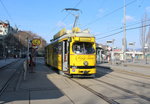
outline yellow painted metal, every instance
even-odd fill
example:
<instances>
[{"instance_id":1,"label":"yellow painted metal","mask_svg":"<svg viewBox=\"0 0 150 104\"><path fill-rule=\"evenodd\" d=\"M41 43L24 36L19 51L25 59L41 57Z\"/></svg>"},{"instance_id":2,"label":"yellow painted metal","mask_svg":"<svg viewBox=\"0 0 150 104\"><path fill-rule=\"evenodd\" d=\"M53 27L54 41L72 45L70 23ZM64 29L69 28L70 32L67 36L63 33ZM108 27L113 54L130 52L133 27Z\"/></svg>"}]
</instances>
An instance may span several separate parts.
<instances>
[{"instance_id":1,"label":"yellow painted metal","mask_svg":"<svg viewBox=\"0 0 150 104\"><path fill-rule=\"evenodd\" d=\"M95 38L93 37L73 37L73 41L86 42L95 42Z\"/></svg>"},{"instance_id":2,"label":"yellow painted metal","mask_svg":"<svg viewBox=\"0 0 150 104\"><path fill-rule=\"evenodd\" d=\"M80 40L79 38L80 42L94 42L95 41L94 38L82 38L84 37L81 38L80 36Z\"/></svg>"},{"instance_id":3,"label":"yellow painted metal","mask_svg":"<svg viewBox=\"0 0 150 104\"><path fill-rule=\"evenodd\" d=\"M72 49L73 49L73 44L76 42L91 42L93 44L93 48L96 49L95 40L95 38L93 37L69 37L71 38L69 44L69 66L83 66L84 68L84 62L86 61L88 62L88 66L95 66L96 64L96 53L90 54L86 54L78 55L80 54L75 54ZM62 55L61 53L57 53L54 49L57 45L55 44L58 44L65 40L67 40L70 38L64 38L62 39L57 41L49 45L45 48L46 50L46 59L47 64L56 68L59 70L62 70ZM82 69L75 69L75 72L74 69L70 68L69 67L68 72L71 74L84 74L84 71L88 71L88 74L95 74L96 72L96 68ZM56 34L55 38L57 38L63 34L63 32L59 32L59 34ZM63 30L61 31L65 31L67 30Z\"/></svg>"},{"instance_id":4,"label":"yellow painted metal","mask_svg":"<svg viewBox=\"0 0 150 104\"><path fill-rule=\"evenodd\" d=\"M79 41L80 40L79 37L73 37L73 41Z\"/></svg>"},{"instance_id":5,"label":"yellow painted metal","mask_svg":"<svg viewBox=\"0 0 150 104\"><path fill-rule=\"evenodd\" d=\"M70 60L71 58L70 62L70 66L84 66L84 62L87 61L88 62L88 66L95 66L96 65L96 61L95 58L96 60L96 55L90 54L92 55L87 54L83 55L72 54L71 56L70 54Z\"/></svg>"},{"instance_id":6,"label":"yellow painted metal","mask_svg":"<svg viewBox=\"0 0 150 104\"><path fill-rule=\"evenodd\" d=\"M81 32L80 28L76 27L75 26L72 30L73 33Z\"/></svg>"},{"instance_id":7,"label":"yellow painted metal","mask_svg":"<svg viewBox=\"0 0 150 104\"><path fill-rule=\"evenodd\" d=\"M90 74L95 74L96 72L96 68L88 69L72 69L71 67L70 72L70 74L84 74L84 71L87 71L89 75Z\"/></svg>"},{"instance_id":8,"label":"yellow painted metal","mask_svg":"<svg viewBox=\"0 0 150 104\"><path fill-rule=\"evenodd\" d=\"M66 29L64 27L63 29L58 32L58 33L54 35L54 39L56 39L64 35L65 33L66 35Z\"/></svg>"},{"instance_id":9,"label":"yellow painted metal","mask_svg":"<svg viewBox=\"0 0 150 104\"><path fill-rule=\"evenodd\" d=\"M54 52L53 48L55 44L50 44L52 45L48 45L46 48L46 52L48 52L46 54L47 64L56 68L60 70L62 70L62 55L55 52Z\"/></svg>"},{"instance_id":10,"label":"yellow painted metal","mask_svg":"<svg viewBox=\"0 0 150 104\"><path fill-rule=\"evenodd\" d=\"M84 38L82 36L82 40L81 37L74 37L73 36L72 41L70 44L70 66L84 66L84 62L86 61L88 62L88 66L95 66L96 64L96 53L90 54L75 54L72 49L74 43L77 42L91 42L93 44L93 48L96 49L95 40L95 38L94 37L90 37ZM75 69L75 70L71 68L70 69L70 74L85 74L82 72L87 71L88 71L88 74L95 74L96 72L96 68L88 69Z\"/></svg>"}]
</instances>

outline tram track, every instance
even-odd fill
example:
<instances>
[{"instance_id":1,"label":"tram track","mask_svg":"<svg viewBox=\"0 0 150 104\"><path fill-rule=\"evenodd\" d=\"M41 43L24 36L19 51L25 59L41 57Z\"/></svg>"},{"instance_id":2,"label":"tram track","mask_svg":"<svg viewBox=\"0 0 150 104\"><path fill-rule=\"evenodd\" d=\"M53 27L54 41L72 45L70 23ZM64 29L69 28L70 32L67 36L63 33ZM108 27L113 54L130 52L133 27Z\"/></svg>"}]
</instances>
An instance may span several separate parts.
<instances>
[{"instance_id":1,"label":"tram track","mask_svg":"<svg viewBox=\"0 0 150 104\"><path fill-rule=\"evenodd\" d=\"M12 80L17 70L10 76L10 77L3 86L0 91L0 95L1 97L4 91L5 91L9 84Z\"/></svg>"},{"instance_id":2,"label":"tram track","mask_svg":"<svg viewBox=\"0 0 150 104\"><path fill-rule=\"evenodd\" d=\"M93 79L99 82L103 83L112 87L116 88L125 92L133 95L141 98L147 101L150 101L150 98L146 96L139 94L130 90L120 87L115 85L101 80L95 79Z\"/></svg>"},{"instance_id":3,"label":"tram track","mask_svg":"<svg viewBox=\"0 0 150 104\"><path fill-rule=\"evenodd\" d=\"M133 79L126 77L122 77L117 75L111 74L108 73L110 72L105 72L98 70L97 69L98 75L99 75L101 76L105 74L109 74L109 76L119 78L121 79L130 81L140 83L138 84L150 85L149 83L147 83ZM102 74L100 74L100 73L101 73Z\"/></svg>"},{"instance_id":4,"label":"tram track","mask_svg":"<svg viewBox=\"0 0 150 104\"><path fill-rule=\"evenodd\" d=\"M117 102L115 100L111 99L110 98L106 96L101 93L97 92L94 90L80 83L75 80L70 78L70 80L71 80L83 88L89 91L95 95L101 98L110 104L121 104Z\"/></svg>"},{"instance_id":5,"label":"tram track","mask_svg":"<svg viewBox=\"0 0 150 104\"><path fill-rule=\"evenodd\" d=\"M114 70L114 72L119 73L126 74L131 76L140 77L146 79L150 79L150 75L146 75L141 73L133 72L125 70L123 70L119 68L113 68L109 67L97 66L97 67L110 70Z\"/></svg>"},{"instance_id":6,"label":"tram track","mask_svg":"<svg viewBox=\"0 0 150 104\"><path fill-rule=\"evenodd\" d=\"M150 76L148 75L143 74L135 72L126 71L117 69L117 71L115 72L120 73L127 74L131 76L140 77L146 79L150 79Z\"/></svg>"},{"instance_id":7,"label":"tram track","mask_svg":"<svg viewBox=\"0 0 150 104\"><path fill-rule=\"evenodd\" d=\"M8 87L11 82L17 79L14 79L16 75L17 74L19 73L17 73L19 68L18 69L14 69L16 70L9 76L6 77L9 77L7 80L2 86L0 90L0 98L2 96L4 92ZM20 65L21 65L20 60L18 60L16 61L11 63L2 68L4 71L4 69L7 70L7 68L12 66L13 65L17 65L19 61ZM11 67L11 69L12 69L12 68Z\"/></svg>"}]
</instances>

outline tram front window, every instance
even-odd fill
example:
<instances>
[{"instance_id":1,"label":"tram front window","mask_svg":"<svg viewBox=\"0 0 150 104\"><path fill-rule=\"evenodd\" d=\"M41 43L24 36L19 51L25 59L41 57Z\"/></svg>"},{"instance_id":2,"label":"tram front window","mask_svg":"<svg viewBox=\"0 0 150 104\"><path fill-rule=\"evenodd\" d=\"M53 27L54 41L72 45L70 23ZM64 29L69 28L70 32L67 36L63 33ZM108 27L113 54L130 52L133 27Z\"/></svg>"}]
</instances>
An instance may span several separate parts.
<instances>
[{"instance_id":1,"label":"tram front window","mask_svg":"<svg viewBox=\"0 0 150 104\"><path fill-rule=\"evenodd\" d=\"M93 47L93 44L88 42L76 42L78 43L74 43L73 46L73 52L77 54L93 54L95 51Z\"/></svg>"}]
</instances>

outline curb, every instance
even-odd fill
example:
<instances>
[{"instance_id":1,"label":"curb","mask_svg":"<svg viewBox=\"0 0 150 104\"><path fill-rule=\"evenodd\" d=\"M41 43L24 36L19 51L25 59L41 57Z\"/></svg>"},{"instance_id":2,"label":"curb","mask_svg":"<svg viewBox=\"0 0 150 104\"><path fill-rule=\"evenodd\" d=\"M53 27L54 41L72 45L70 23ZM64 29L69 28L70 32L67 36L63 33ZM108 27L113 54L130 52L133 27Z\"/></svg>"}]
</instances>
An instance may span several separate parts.
<instances>
[{"instance_id":1,"label":"curb","mask_svg":"<svg viewBox=\"0 0 150 104\"><path fill-rule=\"evenodd\" d=\"M142 67L146 68L150 68L150 64L149 66L147 65L141 65L129 64L124 64L122 65L131 66Z\"/></svg>"}]
</instances>

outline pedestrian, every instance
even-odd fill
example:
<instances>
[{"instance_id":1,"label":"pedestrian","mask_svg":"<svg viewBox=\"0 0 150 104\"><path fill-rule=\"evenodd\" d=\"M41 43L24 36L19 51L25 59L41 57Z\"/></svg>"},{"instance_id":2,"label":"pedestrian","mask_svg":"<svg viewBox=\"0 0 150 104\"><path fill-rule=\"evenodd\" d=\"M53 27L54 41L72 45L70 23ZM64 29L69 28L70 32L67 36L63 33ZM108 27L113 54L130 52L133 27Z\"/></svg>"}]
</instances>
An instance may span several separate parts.
<instances>
[{"instance_id":1,"label":"pedestrian","mask_svg":"<svg viewBox=\"0 0 150 104\"><path fill-rule=\"evenodd\" d=\"M29 54L30 62L29 60L30 72L33 73L34 73L34 67L33 69L34 65L33 58L31 54Z\"/></svg>"},{"instance_id":2,"label":"pedestrian","mask_svg":"<svg viewBox=\"0 0 150 104\"><path fill-rule=\"evenodd\" d=\"M132 62L136 61L135 60L135 54L133 52L132 57Z\"/></svg>"}]
</instances>

